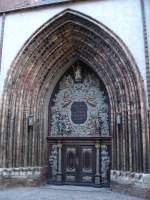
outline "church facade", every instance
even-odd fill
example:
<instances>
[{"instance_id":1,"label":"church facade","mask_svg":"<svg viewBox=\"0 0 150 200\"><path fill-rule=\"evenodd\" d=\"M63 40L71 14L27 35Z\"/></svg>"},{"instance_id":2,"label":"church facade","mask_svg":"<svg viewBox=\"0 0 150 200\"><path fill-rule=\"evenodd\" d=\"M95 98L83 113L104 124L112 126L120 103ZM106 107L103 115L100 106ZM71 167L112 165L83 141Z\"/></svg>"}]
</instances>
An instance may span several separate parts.
<instances>
[{"instance_id":1,"label":"church facade","mask_svg":"<svg viewBox=\"0 0 150 200\"><path fill-rule=\"evenodd\" d=\"M1 69L0 82L0 186L27 185L35 186L43 183L54 184L83 185L97 187L110 187L115 191L120 191L150 199L150 127L149 123L150 117L149 109L150 103L150 30L150 0L138 0L80 1L54 1L50 0L26 1L9 1L1 1L0 10L0 65Z\"/></svg>"}]
</instances>

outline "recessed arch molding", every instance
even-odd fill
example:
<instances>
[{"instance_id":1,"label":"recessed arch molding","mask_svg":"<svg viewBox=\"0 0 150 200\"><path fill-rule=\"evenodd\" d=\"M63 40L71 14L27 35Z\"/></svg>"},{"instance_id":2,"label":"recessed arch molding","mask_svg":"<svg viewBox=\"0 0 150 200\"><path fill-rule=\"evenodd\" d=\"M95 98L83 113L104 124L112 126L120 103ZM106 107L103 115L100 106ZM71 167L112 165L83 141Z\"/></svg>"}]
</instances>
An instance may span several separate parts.
<instances>
[{"instance_id":1,"label":"recessed arch molding","mask_svg":"<svg viewBox=\"0 0 150 200\"><path fill-rule=\"evenodd\" d=\"M0 146L0 168L8 167L47 166L47 142L46 138L48 133L47 123L48 113L48 104L53 90L56 84L62 75L72 64L78 60L84 62L94 70L105 85L109 97L111 109L111 119L112 151L112 169L117 170L133 171L138 172L146 172L150 171L150 167L148 163L148 145L149 139L146 126L147 117L143 81L137 66L129 51L121 39L117 37L114 33L102 24L91 18L83 14L73 10L67 9L48 21L33 34L24 45L16 57L11 66L6 79L4 89L2 100L0 125L1 129ZM28 116L33 115L33 127L28 127ZM119 113L121 117L121 124L118 126L116 122L116 117Z\"/></svg>"}]
</instances>

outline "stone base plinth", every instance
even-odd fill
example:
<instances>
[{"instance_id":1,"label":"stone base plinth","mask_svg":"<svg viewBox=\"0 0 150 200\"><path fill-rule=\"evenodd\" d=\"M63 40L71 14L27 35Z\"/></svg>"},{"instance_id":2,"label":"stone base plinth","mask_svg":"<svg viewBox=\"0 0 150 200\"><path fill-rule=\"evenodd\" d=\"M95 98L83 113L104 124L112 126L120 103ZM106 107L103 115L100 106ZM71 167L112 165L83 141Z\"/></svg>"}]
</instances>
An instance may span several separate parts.
<instances>
[{"instance_id":1,"label":"stone base plinth","mask_svg":"<svg viewBox=\"0 0 150 200\"><path fill-rule=\"evenodd\" d=\"M129 172L113 170L111 170L111 187L112 191L114 191L118 192L127 193L133 196L141 197L145 199L150 199L150 174L139 173Z\"/></svg>"},{"instance_id":2,"label":"stone base plinth","mask_svg":"<svg viewBox=\"0 0 150 200\"><path fill-rule=\"evenodd\" d=\"M95 175L95 185L100 185L100 175Z\"/></svg>"},{"instance_id":3,"label":"stone base plinth","mask_svg":"<svg viewBox=\"0 0 150 200\"><path fill-rule=\"evenodd\" d=\"M56 177L56 179L58 183L62 183L62 173L58 173Z\"/></svg>"},{"instance_id":4,"label":"stone base plinth","mask_svg":"<svg viewBox=\"0 0 150 200\"><path fill-rule=\"evenodd\" d=\"M5 187L28 186L37 186L46 183L48 175L47 174L47 167L22 167L18 168L0 168L0 187Z\"/></svg>"}]
</instances>

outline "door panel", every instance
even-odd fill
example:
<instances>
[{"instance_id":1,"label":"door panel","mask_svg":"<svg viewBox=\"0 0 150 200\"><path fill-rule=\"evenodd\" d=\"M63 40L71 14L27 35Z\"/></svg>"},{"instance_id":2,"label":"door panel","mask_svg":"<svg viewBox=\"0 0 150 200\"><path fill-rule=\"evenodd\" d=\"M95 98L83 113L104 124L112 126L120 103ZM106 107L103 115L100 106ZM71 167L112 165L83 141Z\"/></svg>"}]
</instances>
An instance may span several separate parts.
<instances>
[{"instance_id":1,"label":"door panel","mask_svg":"<svg viewBox=\"0 0 150 200\"><path fill-rule=\"evenodd\" d=\"M75 163L76 159L76 148L67 148L66 151L66 172L75 172L76 170L76 161Z\"/></svg>"},{"instance_id":2,"label":"door panel","mask_svg":"<svg viewBox=\"0 0 150 200\"><path fill-rule=\"evenodd\" d=\"M63 151L63 155L64 153L63 158L64 158L63 161L63 175L64 181L69 182L76 182L77 172L76 160L77 156L77 148L74 146L67 146L66 148L66 145Z\"/></svg>"},{"instance_id":3,"label":"door panel","mask_svg":"<svg viewBox=\"0 0 150 200\"><path fill-rule=\"evenodd\" d=\"M95 156L94 147L92 146L81 146L80 149L81 156L80 157L80 165L81 169L80 170L80 174L81 182L93 183L92 182L94 181L95 167Z\"/></svg>"},{"instance_id":4,"label":"door panel","mask_svg":"<svg viewBox=\"0 0 150 200\"><path fill-rule=\"evenodd\" d=\"M86 146L87 145L74 145L70 146L68 145L64 145L63 150L63 163L62 167L63 171L63 178L64 182L84 183L93 183L94 179L95 167L95 155L94 146L90 145Z\"/></svg>"},{"instance_id":5,"label":"door panel","mask_svg":"<svg viewBox=\"0 0 150 200\"><path fill-rule=\"evenodd\" d=\"M91 173L92 171L92 149L89 147L83 147L82 150L82 172L85 173Z\"/></svg>"}]
</instances>

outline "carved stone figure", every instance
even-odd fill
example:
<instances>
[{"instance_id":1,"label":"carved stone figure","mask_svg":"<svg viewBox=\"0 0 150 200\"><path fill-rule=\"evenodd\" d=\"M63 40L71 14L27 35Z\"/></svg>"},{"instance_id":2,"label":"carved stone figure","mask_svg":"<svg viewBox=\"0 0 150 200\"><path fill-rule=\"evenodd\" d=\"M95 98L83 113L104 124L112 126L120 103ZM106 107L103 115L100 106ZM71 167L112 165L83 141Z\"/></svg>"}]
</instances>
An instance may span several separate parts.
<instances>
[{"instance_id":1,"label":"carved stone figure","mask_svg":"<svg viewBox=\"0 0 150 200\"><path fill-rule=\"evenodd\" d=\"M57 119L56 123L57 131L57 135L63 135L65 127L65 125L62 118L61 114L58 114L56 118Z\"/></svg>"},{"instance_id":2,"label":"carved stone figure","mask_svg":"<svg viewBox=\"0 0 150 200\"><path fill-rule=\"evenodd\" d=\"M76 83L77 82L81 82L82 77L81 74L81 68L78 64L74 69L74 74Z\"/></svg>"},{"instance_id":3,"label":"carved stone figure","mask_svg":"<svg viewBox=\"0 0 150 200\"><path fill-rule=\"evenodd\" d=\"M71 124L69 119L68 114L66 114L65 119L65 133L66 135L70 135L72 130Z\"/></svg>"}]
</instances>

